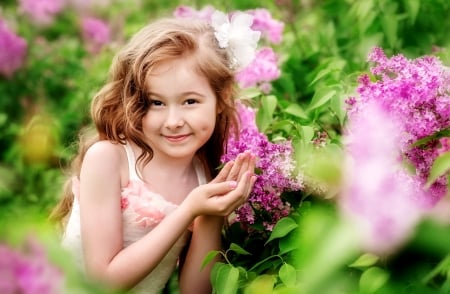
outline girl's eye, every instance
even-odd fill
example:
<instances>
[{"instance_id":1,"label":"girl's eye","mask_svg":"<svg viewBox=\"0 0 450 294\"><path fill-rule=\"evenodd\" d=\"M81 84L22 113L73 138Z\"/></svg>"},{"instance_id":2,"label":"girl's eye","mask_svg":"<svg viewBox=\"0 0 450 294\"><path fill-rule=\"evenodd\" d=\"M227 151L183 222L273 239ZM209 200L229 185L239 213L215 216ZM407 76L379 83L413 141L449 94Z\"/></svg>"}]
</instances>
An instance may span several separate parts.
<instances>
[{"instance_id":1,"label":"girl's eye","mask_svg":"<svg viewBox=\"0 0 450 294\"><path fill-rule=\"evenodd\" d=\"M195 99L187 99L185 102L185 104L189 104L188 105L197 103L198 101Z\"/></svg>"},{"instance_id":2,"label":"girl's eye","mask_svg":"<svg viewBox=\"0 0 450 294\"><path fill-rule=\"evenodd\" d=\"M150 107L159 106L163 106L163 102L159 101L160 100L155 100L151 99L149 102Z\"/></svg>"}]
</instances>

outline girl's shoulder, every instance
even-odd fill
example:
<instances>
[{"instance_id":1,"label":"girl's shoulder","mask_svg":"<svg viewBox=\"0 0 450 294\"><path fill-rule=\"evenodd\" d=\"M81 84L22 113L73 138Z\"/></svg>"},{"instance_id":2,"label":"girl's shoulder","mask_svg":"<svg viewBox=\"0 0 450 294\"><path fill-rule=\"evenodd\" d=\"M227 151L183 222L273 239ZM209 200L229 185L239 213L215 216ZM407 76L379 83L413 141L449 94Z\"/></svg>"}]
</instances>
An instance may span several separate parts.
<instances>
[{"instance_id":1,"label":"girl's shoulder","mask_svg":"<svg viewBox=\"0 0 450 294\"><path fill-rule=\"evenodd\" d=\"M95 143L88 148L84 157L82 166L92 171L97 173L101 173L106 176L112 173L117 174L117 171L122 179L128 172L128 163L125 150L123 145L121 144L105 140L103 140Z\"/></svg>"},{"instance_id":2,"label":"girl's shoulder","mask_svg":"<svg viewBox=\"0 0 450 294\"><path fill-rule=\"evenodd\" d=\"M106 140L102 140L95 143L89 147L86 153L85 158L93 157L93 159L100 160L106 159L113 160L119 160L123 159L124 152L124 148L122 144L117 143Z\"/></svg>"}]
</instances>

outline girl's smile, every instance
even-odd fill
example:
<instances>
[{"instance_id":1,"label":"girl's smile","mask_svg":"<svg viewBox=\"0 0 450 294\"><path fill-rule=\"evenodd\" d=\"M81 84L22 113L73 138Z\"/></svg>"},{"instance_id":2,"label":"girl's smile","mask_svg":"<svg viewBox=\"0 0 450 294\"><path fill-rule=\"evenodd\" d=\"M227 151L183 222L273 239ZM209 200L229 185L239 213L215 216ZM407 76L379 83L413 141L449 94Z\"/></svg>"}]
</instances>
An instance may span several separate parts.
<instances>
[{"instance_id":1,"label":"girl's smile","mask_svg":"<svg viewBox=\"0 0 450 294\"><path fill-rule=\"evenodd\" d=\"M183 135L169 136L165 136L166 139L172 143L178 143L183 142L189 139L190 135L189 134L187 135Z\"/></svg>"}]
</instances>

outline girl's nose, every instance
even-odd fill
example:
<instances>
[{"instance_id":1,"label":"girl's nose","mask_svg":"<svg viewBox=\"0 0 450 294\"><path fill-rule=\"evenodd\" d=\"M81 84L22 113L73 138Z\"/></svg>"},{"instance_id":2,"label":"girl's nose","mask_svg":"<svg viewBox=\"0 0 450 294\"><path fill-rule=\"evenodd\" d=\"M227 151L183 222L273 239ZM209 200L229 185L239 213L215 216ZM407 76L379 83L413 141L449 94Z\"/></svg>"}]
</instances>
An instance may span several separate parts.
<instances>
[{"instance_id":1,"label":"girl's nose","mask_svg":"<svg viewBox=\"0 0 450 294\"><path fill-rule=\"evenodd\" d=\"M184 120L182 115L181 110L180 110L176 108L170 108L166 119L166 127L170 129L179 128L183 126L184 124Z\"/></svg>"}]
</instances>

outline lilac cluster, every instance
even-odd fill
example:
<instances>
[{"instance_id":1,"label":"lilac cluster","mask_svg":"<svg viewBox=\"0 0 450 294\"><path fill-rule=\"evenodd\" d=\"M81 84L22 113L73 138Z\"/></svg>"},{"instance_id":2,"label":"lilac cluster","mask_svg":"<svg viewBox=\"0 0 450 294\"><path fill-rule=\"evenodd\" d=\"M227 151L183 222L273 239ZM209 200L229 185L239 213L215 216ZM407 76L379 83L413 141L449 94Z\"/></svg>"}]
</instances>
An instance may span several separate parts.
<instances>
[{"instance_id":1,"label":"lilac cluster","mask_svg":"<svg viewBox=\"0 0 450 294\"><path fill-rule=\"evenodd\" d=\"M26 56L27 50L27 42L21 37L15 34L7 25L5 21L0 18L0 75L9 78L20 68L22 67Z\"/></svg>"},{"instance_id":2,"label":"lilac cluster","mask_svg":"<svg viewBox=\"0 0 450 294\"><path fill-rule=\"evenodd\" d=\"M271 47L264 47L257 51L256 55L252 63L237 73L236 80L241 88L258 87L266 94L271 91L271 81L278 79L281 74L278 63L278 57ZM260 8L251 10L243 11L253 16L253 23L251 27L254 30L259 31L268 44L277 44L281 42L284 28L284 23L274 19L268 10ZM213 6L208 5L199 10L190 7L181 5L176 8L173 15L180 18L193 18L211 21L211 17L215 10Z\"/></svg>"},{"instance_id":3,"label":"lilac cluster","mask_svg":"<svg viewBox=\"0 0 450 294\"><path fill-rule=\"evenodd\" d=\"M369 55L369 61L376 64L370 70L377 79L371 82L369 75L362 75L359 80L358 94L359 98L352 97L348 101L350 108L348 113L350 121L370 103L375 101L390 118L400 122L396 133L399 135L399 147L400 155L407 159L416 169L416 178L422 185L426 182L432 164L439 154L439 140L432 139L427 141L424 145L415 146L414 143L450 127L450 71L436 58L432 56L426 56L410 60L400 54L388 59L381 48L375 48ZM441 177L424 194L424 198L417 200L425 207L433 207L447 192L447 182L446 177Z\"/></svg>"},{"instance_id":4,"label":"lilac cluster","mask_svg":"<svg viewBox=\"0 0 450 294\"><path fill-rule=\"evenodd\" d=\"M92 53L99 53L105 44L109 43L111 38L111 34L109 25L102 20L97 18L91 17L84 17L81 22L82 32L82 37L85 42L87 50Z\"/></svg>"},{"instance_id":5,"label":"lilac cluster","mask_svg":"<svg viewBox=\"0 0 450 294\"><path fill-rule=\"evenodd\" d=\"M43 249L35 240L29 240L26 245L26 250L22 251L15 250L4 244L0 244L0 293L5 294L13 294L17 293L32 294L39 294L44 293L49 294L56 293L54 294L62 293L64 282L63 276L61 270L50 263L49 262Z\"/></svg>"},{"instance_id":6,"label":"lilac cluster","mask_svg":"<svg viewBox=\"0 0 450 294\"><path fill-rule=\"evenodd\" d=\"M236 78L241 88L245 88L252 87L259 85L259 87L264 93L268 94L271 90L271 86L270 82L279 78L281 72L278 66L278 60L277 56L273 50L269 47L265 47L257 51L256 55L252 63L241 71L237 73Z\"/></svg>"},{"instance_id":7,"label":"lilac cluster","mask_svg":"<svg viewBox=\"0 0 450 294\"><path fill-rule=\"evenodd\" d=\"M247 11L249 14L253 15L254 19L252 29L262 32L262 36L270 43L279 44L282 39L282 35L284 28L284 23L273 18L271 14L267 9L260 8L256 9Z\"/></svg>"},{"instance_id":8,"label":"lilac cluster","mask_svg":"<svg viewBox=\"0 0 450 294\"><path fill-rule=\"evenodd\" d=\"M19 0L19 10L26 15L35 23L41 25L49 25L54 21L54 17L62 11L65 5L65 0Z\"/></svg>"},{"instance_id":9,"label":"lilac cluster","mask_svg":"<svg viewBox=\"0 0 450 294\"><path fill-rule=\"evenodd\" d=\"M238 154L247 150L251 151L257 158L256 167L258 171L257 179L248 201L236 211L236 221L240 222L242 226L246 228L250 231L253 224L258 224L263 225L266 230L271 231L273 227L279 219L289 214L291 210L290 204L281 198L282 193L288 191L297 191L302 189L302 182L294 176L295 162L293 158L293 150L290 141L286 141L278 143L273 143L268 140L267 136L260 132L257 127L255 121L255 110L242 104L237 101L237 106L241 122L240 129L240 135L238 139L231 137L227 144L227 152L222 158L222 162L226 162L235 159Z\"/></svg>"},{"instance_id":10,"label":"lilac cluster","mask_svg":"<svg viewBox=\"0 0 450 294\"><path fill-rule=\"evenodd\" d=\"M82 37L87 51L91 53L98 53L106 44L110 42L111 34L109 24L101 19L93 16L93 12L97 7L106 6L110 0L96 0L92 1L70 0L19 0L19 5L18 10L22 13L32 22L41 26L50 26L55 20L56 16L60 14L66 9L73 8L79 12L80 18L80 28ZM91 15L88 17L84 15Z\"/></svg>"},{"instance_id":11,"label":"lilac cluster","mask_svg":"<svg viewBox=\"0 0 450 294\"><path fill-rule=\"evenodd\" d=\"M381 109L378 104L368 102L359 111L357 116L355 112L348 123L344 139L347 154L343 170L344 178L343 187L339 203L344 216L355 226L363 248L371 252L382 253L393 251L403 243L410 235L415 225L422 215L423 211L417 200L423 192L418 181L402 167L399 157L399 149L400 145L398 131L400 122L395 119L390 118L388 113Z\"/></svg>"}]
</instances>

